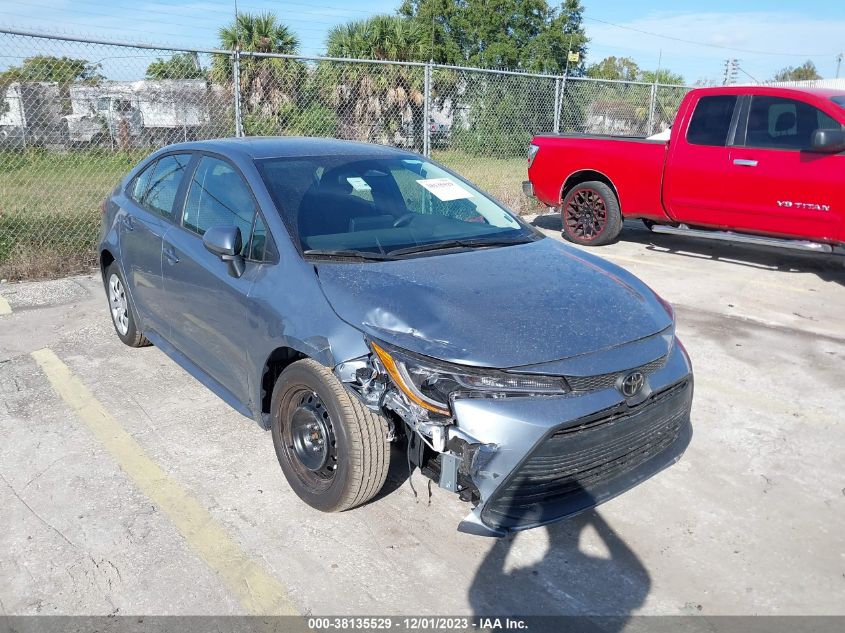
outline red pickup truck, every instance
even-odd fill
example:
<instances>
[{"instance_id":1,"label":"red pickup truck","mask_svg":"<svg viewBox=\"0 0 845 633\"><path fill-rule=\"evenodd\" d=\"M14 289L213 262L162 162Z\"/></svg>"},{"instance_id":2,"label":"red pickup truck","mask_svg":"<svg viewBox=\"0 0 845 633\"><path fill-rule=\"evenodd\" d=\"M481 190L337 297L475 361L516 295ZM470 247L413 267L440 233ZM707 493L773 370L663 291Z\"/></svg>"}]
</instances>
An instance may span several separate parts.
<instances>
[{"instance_id":1,"label":"red pickup truck","mask_svg":"<svg viewBox=\"0 0 845 633\"><path fill-rule=\"evenodd\" d=\"M692 234L700 237L758 243L826 253L845 253L845 91L752 86L694 89L683 99L668 140L571 134L535 136L530 147L525 192L549 206L560 208L564 237L578 244L599 246L617 239L624 218L640 218L655 232Z\"/></svg>"}]
</instances>

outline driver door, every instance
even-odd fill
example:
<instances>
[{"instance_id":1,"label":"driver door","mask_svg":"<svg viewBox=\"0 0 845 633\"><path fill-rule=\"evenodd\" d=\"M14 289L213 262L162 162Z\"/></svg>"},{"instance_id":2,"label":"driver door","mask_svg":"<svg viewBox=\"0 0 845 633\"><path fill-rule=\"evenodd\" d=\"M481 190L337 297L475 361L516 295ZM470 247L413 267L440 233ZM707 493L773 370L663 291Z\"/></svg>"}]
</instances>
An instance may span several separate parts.
<instances>
[{"instance_id":1,"label":"driver door","mask_svg":"<svg viewBox=\"0 0 845 633\"><path fill-rule=\"evenodd\" d=\"M170 325L170 342L180 351L233 395L241 403L249 407L249 389L246 338L252 335L248 328L249 295L257 266L249 261L249 248L257 207L250 188L235 166L224 159L208 155L201 155L187 185L185 204L180 223L163 236L162 275ZM211 226L238 226L242 237L242 253L248 261L243 275L239 277L230 276L228 265L204 247L202 236Z\"/></svg>"}]
</instances>

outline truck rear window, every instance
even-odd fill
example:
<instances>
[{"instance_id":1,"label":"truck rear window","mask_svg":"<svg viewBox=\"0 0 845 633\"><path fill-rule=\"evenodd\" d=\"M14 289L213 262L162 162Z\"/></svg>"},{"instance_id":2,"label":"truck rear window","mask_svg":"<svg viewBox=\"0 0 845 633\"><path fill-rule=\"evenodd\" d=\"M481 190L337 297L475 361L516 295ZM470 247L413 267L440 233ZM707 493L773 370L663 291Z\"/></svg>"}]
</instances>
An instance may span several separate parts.
<instances>
[{"instance_id":1,"label":"truck rear window","mask_svg":"<svg viewBox=\"0 0 845 633\"><path fill-rule=\"evenodd\" d=\"M725 146L727 142L730 126L737 100L737 95L721 95L717 96L703 97L698 101L687 132L687 140L690 144L717 146Z\"/></svg>"}]
</instances>

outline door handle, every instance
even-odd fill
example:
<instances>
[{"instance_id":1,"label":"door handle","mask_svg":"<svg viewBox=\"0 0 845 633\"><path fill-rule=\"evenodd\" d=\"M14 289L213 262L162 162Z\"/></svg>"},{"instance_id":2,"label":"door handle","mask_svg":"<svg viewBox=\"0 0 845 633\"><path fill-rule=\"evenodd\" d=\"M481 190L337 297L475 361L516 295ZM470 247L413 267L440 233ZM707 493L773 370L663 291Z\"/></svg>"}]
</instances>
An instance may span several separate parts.
<instances>
[{"instance_id":1,"label":"door handle","mask_svg":"<svg viewBox=\"0 0 845 633\"><path fill-rule=\"evenodd\" d=\"M739 166L756 167L758 164L758 160L746 159L735 159L732 164Z\"/></svg>"},{"instance_id":2,"label":"door handle","mask_svg":"<svg viewBox=\"0 0 845 633\"><path fill-rule=\"evenodd\" d=\"M171 246L165 246L163 250L164 256L171 265L177 264L180 260L176 254L175 249Z\"/></svg>"}]
</instances>

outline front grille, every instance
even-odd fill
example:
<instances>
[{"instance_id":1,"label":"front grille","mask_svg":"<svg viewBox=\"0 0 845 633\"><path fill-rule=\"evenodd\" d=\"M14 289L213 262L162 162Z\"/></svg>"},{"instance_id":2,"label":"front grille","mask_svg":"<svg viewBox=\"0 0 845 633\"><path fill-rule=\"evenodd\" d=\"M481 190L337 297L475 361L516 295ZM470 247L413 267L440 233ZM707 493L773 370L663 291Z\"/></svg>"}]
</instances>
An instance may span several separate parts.
<instances>
[{"instance_id":1,"label":"front grille","mask_svg":"<svg viewBox=\"0 0 845 633\"><path fill-rule=\"evenodd\" d=\"M594 505L606 486L663 451L675 442L684 424L688 423L692 389L690 381L686 380L655 395L636 407L621 405L584 418L557 431L541 443L490 501L484 511L485 519L497 525L510 527L553 520Z\"/></svg>"},{"instance_id":2,"label":"front grille","mask_svg":"<svg viewBox=\"0 0 845 633\"><path fill-rule=\"evenodd\" d=\"M585 391L595 391L613 387L619 378L628 374L634 371L641 371L646 377L650 374L664 366L669 356L664 356L644 365L620 372L615 372L590 376L565 376L566 381L572 390L578 392Z\"/></svg>"}]
</instances>

